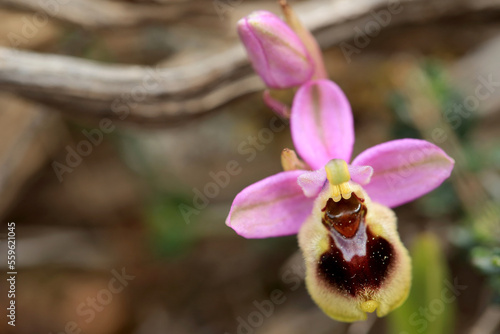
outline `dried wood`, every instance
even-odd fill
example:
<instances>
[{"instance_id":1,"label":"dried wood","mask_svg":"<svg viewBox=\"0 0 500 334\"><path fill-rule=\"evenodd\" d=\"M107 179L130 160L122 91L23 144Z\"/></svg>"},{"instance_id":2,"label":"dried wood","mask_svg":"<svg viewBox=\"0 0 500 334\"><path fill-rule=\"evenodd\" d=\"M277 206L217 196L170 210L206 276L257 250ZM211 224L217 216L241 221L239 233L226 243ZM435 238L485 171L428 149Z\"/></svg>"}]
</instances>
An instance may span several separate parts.
<instances>
[{"instance_id":1,"label":"dried wood","mask_svg":"<svg viewBox=\"0 0 500 334\"><path fill-rule=\"evenodd\" d=\"M142 124L166 125L202 114L221 106L236 98L262 89L263 85L251 69L242 46L236 40L233 46L197 62L181 66L154 68L142 66L108 65L76 58L0 48L0 88L14 92L28 98L59 107L60 110L86 117L100 118L107 117ZM357 32L356 26L363 29L366 23L376 21L372 13L388 9L388 2L380 0L350 1L320 1L299 2L295 8L305 25L315 34L324 49L354 37ZM401 8L400 12L393 14L387 27L394 27L439 19L475 14L491 19L500 9L500 0L481 1L465 0L410 0L397 3Z\"/></svg>"},{"instance_id":2,"label":"dried wood","mask_svg":"<svg viewBox=\"0 0 500 334\"><path fill-rule=\"evenodd\" d=\"M215 16L211 6L205 3L195 2L185 3L179 2L173 3L166 3L162 5L151 5L116 2L93 0L46 0L42 1L32 0L0 0L0 7L26 11L37 13L42 23L42 17L52 18L65 22L77 25L89 29L97 29L114 28L135 26L152 22L169 23L181 20L187 17L199 15L208 15Z\"/></svg>"}]
</instances>

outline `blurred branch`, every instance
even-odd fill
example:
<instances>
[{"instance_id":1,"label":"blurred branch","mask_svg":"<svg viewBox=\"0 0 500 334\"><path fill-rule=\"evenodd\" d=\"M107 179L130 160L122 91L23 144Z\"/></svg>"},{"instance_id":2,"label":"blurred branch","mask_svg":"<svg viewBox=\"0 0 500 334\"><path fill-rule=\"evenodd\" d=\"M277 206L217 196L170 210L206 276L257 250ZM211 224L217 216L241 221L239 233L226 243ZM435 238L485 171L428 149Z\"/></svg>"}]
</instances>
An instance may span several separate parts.
<instances>
[{"instance_id":1,"label":"blurred branch","mask_svg":"<svg viewBox=\"0 0 500 334\"><path fill-rule=\"evenodd\" d=\"M160 22L165 23L180 20L189 16L202 14L216 16L211 7L204 3L170 3L157 6L135 4L105 1L87 0L61 0L57 1L17 0L0 0L0 7L40 13L61 21L77 25L89 29L113 28L134 26L150 22Z\"/></svg>"},{"instance_id":2,"label":"blurred branch","mask_svg":"<svg viewBox=\"0 0 500 334\"><path fill-rule=\"evenodd\" d=\"M155 68L139 66L111 66L76 58L52 55L43 55L0 47L0 88L7 90L11 90L31 99L52 104L89 117L107 117L141 123L154 122L170 122L212 109L234 98L263 87L258 78L252 75L243 48L238 46L193 64L171 68Z\"/></svg>"},{"instance_id":3,"label":"blurred branch","mask_svg":"<svg viewBox=\"0 0 500 334\"><path fill-rule=\"evenodd\" d=\"M91 239L90 232L73 228L50 227L36 226L26 228L31 232L31 237L18 240L19 250L17 258L23 269L30 269L57 264L66 267L91 270L105 270L113 265L113 260L109 253L106 253L106 246L109 246ZM0 246L1 251L7 251L7 243L3 242ZM7 269L7 264L0 264L0 268ZM68 249L68 244L75 245Z\"/></svg>"},{"instance_id":4,"label":"blurred branch","mask_svg":"<svg viewBox=\"0 0 500 334\"><path fill-rule=\"evenodd\" d=\"M0 88L14 92L28 98L52 105L81 116L98 118L107 117L136 123L161 125L171 123L205 113L241 96L262 89L263 85L252 72L243 49L238 42L226 50L205 58L201 61L183 66L156 69L140 66L128 66L106 65L70 57L47 55L4 48L0 48ZM298 3L295 7L305 25L314 32L323 49L356 36L355 27L363 27L367 22L374 21L373 11L388 8L387 0L333 1L322 0ZM475 0L444 0L407 0L399 2L400 12L391 16L390 26L394 26L472 13L484 14L486 19L494 19L493 13L500 10L500 0L481 1ZM99 11L107 12L100 7Z\"/></svg>"}]
</instances>

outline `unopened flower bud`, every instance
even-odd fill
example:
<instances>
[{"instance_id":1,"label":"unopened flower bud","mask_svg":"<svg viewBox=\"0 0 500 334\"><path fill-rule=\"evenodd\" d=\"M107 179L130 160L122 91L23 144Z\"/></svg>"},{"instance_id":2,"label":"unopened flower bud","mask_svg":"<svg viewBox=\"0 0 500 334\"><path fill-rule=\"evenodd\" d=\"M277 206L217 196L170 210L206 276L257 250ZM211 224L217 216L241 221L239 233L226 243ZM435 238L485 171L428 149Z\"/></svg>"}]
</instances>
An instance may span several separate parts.
<instances>
[{"instance_id":1,"label":"unopened flower bud","mask_svg":"<svg viewBox=\"0 0 500 334\"><path fill-rule=\"evenodd\" d=\"M249 57L254 69L260 76L268 87L276 89L283 89L298 86L304 83L310 79L314 71L314 65L306 48L300 39L290 27L276 15L266 11L257 11L242 19L238 23L238 33L247 51Z\"/></svg>"}]
</instances>

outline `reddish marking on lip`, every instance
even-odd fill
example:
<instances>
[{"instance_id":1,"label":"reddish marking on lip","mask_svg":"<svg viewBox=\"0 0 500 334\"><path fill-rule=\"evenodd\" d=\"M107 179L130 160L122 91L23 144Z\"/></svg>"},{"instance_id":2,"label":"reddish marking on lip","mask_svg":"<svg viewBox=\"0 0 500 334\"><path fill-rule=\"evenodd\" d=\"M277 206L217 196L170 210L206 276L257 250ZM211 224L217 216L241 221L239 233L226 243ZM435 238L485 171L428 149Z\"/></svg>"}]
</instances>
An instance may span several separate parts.
<instances>
[{"instance_id":1,"label":"reddish marking on lip","mask_svg":"<svg viewBox=\"0 0 500 334\"><path fill-rule=\"evenodd\" d=\"M334 202L330 197L322 211L325 213L321 222L329 229L333 228L339 233L346 238L351 238L355 235L359 228L359 225L366 215L367 207L363 204L364 200L357 197L355 193L352 193L350 198L346 200L343 198L338 202Z\"/></svg>"}]
</instances>

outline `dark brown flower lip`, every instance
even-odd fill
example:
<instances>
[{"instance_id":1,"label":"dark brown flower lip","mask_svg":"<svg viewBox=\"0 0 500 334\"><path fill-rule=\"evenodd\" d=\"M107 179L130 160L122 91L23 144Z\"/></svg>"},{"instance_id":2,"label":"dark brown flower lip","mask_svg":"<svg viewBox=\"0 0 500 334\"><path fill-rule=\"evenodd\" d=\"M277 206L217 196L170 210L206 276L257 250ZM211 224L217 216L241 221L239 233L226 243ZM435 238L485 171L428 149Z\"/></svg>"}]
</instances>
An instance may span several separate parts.
<instances>
[{"instance_id":1,"label":"dark brown flower lip","mask_svg":"<svg viewBox=\"0 0 500 334\"><path fill-rule=\"evenodd\" d=\"M336 244L333 237L329 235L330 248L319 256L316 273L319 281L323 282L327 286L334 289L344 295L349 295L353 297L358 297L365 294L370 291L375 291L379 289L387 279L396 262L396 253L391 243L384 238L375 235L367 225L366 232L367 236L366 249L366 253L364 256L354 255L349 262L346 260L342 251Z\"/></svg>"}]
</instances>

